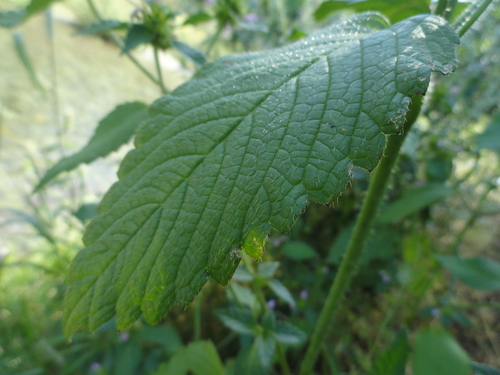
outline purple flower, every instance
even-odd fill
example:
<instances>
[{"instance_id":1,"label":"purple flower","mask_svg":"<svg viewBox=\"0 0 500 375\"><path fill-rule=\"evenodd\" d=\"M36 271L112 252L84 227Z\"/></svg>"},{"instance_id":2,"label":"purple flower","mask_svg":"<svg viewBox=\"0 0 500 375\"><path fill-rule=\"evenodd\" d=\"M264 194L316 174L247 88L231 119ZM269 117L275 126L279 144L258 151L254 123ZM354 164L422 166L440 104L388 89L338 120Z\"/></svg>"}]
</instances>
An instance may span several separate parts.
<instances>
[{"instance_id":1,"label":"purple flower","mask_svg":"<svg viewBox=\"0 0 500 375\"><path fill-rule=\"evenodd\" d=\"M204 0L205 5L211 6L215 4L215 0Z\"/></svg>"},{"instance_id":2,"label":"purple flower","mask_svg":"<svg viewBox=\"0 0 500 375\"><path fill-rule=\"evenodd\" d=\"M272 299L267 302L267 304L268 308L273 309L275 309L277 305L277 303L275 299Z\"/></svg>"},{"instance_id":3,"label":"purple flower","mask_svg":"<svg viewBox=\"0 0 500 375\"><path fill-rule=\"evenodd\" d=\"M125 342L129 340L130 336L129 332L127 331L125 331L120 334L120 340L121 342Z\"/></svg>"},{"instance_id":4,"label":"purple flower","mask_svg":"<svg viewBox=\"0 0 500 375\"><path fill-rule=\"evenodd\" d=\"M441 139L437 141L436 146L439 148L443 148L447 145L446 144L445 140Z\"/></svg>"},{"instance_id":5,"label":"purple flower","mask_svg":"<svg viewBox=\"0 0 500 375\"><path fill-rule=\"evenodd\" d=\"M431 315L435 318L439 318L441 316L441 312L439 308L433 308L430 313L431 313Z\"/></svg>"},{"instance_id":6,"label":"purple flower","mask_svg":"<svg viewBox=\"0 0 500 375\"><path fill-rule=\"evenodd\" d=\"M308 297L308 291L304 289L304 291L303 289L300 293L300 298L304 300L306 300Z\"/></svg>"},{"instance_id":7,"label":"purple flower","mask_svg":"<svg viewBox=\"0 0 500 375\"><path fill-rule=\"evenodd\" d=\"M390 275L388 275L386 271L382 270L379 273L381 277L383 282L386 283L386 284L391 282L391 278Z\"/></svg>"},{"instance_id":8,"label":"purple flower","mask_svg":"<svg viewBox=\"0 0 500 375\"><path fill-rule=\"evenodd\" d=\"M92 372L96 372L100 370L103 367L97 362L93 362L90 367L90 371Z\"/></svg>"},{"instance_id":9,"label":"purple flower","mask_svg":"<svg viewBox=\"0 0 500 375\"><path fill-rule=\"evenodd\" d=\"M243 22L244 21L248 23L255 23L259 21L259 16L255 13L248 13L250 14L246 14L243 18Z\"/></svg>"}]
</instances>

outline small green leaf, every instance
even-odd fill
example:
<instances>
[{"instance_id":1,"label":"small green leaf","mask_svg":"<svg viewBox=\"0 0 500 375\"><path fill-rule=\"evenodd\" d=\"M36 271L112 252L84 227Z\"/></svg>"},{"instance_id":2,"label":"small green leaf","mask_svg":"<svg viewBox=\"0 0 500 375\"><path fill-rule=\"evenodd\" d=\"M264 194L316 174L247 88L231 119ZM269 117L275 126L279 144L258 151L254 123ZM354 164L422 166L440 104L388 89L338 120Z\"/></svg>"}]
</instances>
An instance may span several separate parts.
<instances>
[{"instance_id":1,"label":"small green leaf","mask_svg":"<svg viewBox=\"0 0 500 375\"><path fill-rule=\"evenodd\" d=\"M478 149L488 149L500 152L500 113L498 113L490 122L484 132L476 136L476 145Z\"/></svg>"},{"instance_id":2,"label":"small green leaf","mask_svg":"<svg viewBox=\"0 0 500 375\"><path fill-rule=\"evenodd\" d=\"M45 91L39 80L34 67L32 63L32 59L30 58L28 54L24 43L23 38L21 33L15 32L13 35L15 49L21 61L23 66L27 72L33 85L44 95Z\"/></svg>"},{"instance_id":3,"label":"small green leaf","mask_svg":"<svg viewBox=\"0 0 500 375\"><path fill-rule=\"evenodd\" d=\"M73 155L63 158L47 171L34 190L37 191L62 172L72 170L83 163L90 163L100 157L104 157L130 140L139 125L148 118L148 109L145 104L138 102L133 102L124 104L118 106L103 119L99 122L94 135L82 149Z\"/></svg>"},{"instance_id":4,"label":"small green leaf","mask_svg":"<svg viewBox=\"0 0 500 375\"><path fill-rule=\"evenodd\" d=\"M160 365L159 369L153 375L184 375L188 374L201 375L224 375L224 368L221 360L214 345L211 341L195 341L175 353L168 363Z\"/></svg>"},{"instance_id":5,"label":"small green leaf","mask_svg":"<svg viewBox=\"0 0 500 375\"><path fill-rule=\"evenodd\" d=\"M298 241L291 241L286 243L283 247L283 252L285 256L294 260L299 261L310 260L318 257L317 253L311 246L306 243Z\"/></svg>"},{"instance_id":6,"label":"small green leaf","mask_svg":"<svg viewBox=\"0 0 500 375\"><path fill-rule=\"evenodd\" d=\"M145 44L150 42L154 39L155 35L148 30L144 25L140 24L134 24L129 27L125 40L123 48L122 53L125 53L137 47L142 44Z\"/></svg>"},{"instance_id":7,"label":"small green leaf","mask_svg":"<svg viewBox=\"0 0 500 375\"><path fill-rule=\"evenodd\" d=\"M475 362L471 362L472 368L474 372L474 375L500 375L500 369L490 366L489 365Z\"/></svg>"},{"instance_id":8,"label":"small green leaf","mask_svg":"<svg viewBox=\"0 0 500 375\"><path fill-rule=\"evenodd\" d=\"M259 353L259 349L255 340L250 346L245 348L241 350L237 357L234 369L234 375L266 375L270 373L270 368L264 367L261 361Z\"/></svg>"},{"instance_id":9,"label":"small green leaf","mask_svg":"<svg viewBox=\"0 0 500 375\"><path fill-rule=\"evenodd\" d=\"M249 282L253 280L254 276L250 273L246 267L241 265L236 270L233 276L233 280L244 282Z\"/></svg>"},{"instance_id":10,"label":"small green leaf","mask_svg":"<svg viewBox=\"0 0 500 375\"><path fill-rule=\"evenodd\" d=\"M178 41L172 41L172 47L178 51L182 55L194 63L196 67L199 67L206 63L206 59L202 52L192 47L185 43Z\"/></svg>"},{"instance_id":11,"label":"small green leaf","mask_svg":"<svg viewBox=\"0 0 500 375\"><path fill-rule=\"evenodd\" d=\"M374 359L371 375L405 375L406 362L407 362L409 350L409 344L406 330L402 330L397 335L387 349Z\"/></svg>"},{"instance_id":12,"label":"small green leaf","mask_svg":"<svg viewBox=\"0 0 500 375\"><path fill-rule=\"evenodd\" d=\"M257 349L258 355L263 368L267 369L271 368L273 358L276 346L276 342L272 335L271 335L266 332L263 332L256 336L255 345Z\"/></svg>"},{"instance_id":13,"label":"small green leaf","mask_svg":"<svg viewBox=\"0 0 500 375\"><path fill-rule=\"evenodd\" d=\"M25 9L18 9L20 10L16 10L6 11L0 12L0 27L8 28L12 28L22 23L27 18Z\"/></svg>"},{"instance_id":14,"label":"small green leaf","mask_svg":"<svg viewBox=\"0 0 500 375\"><path fill-rule=\"evenodd\" d=\"M391 223L403 218L424 208L445 198L451 194L453 190L442 183L430 183L405 192L402 197L383 208L377 220L379 223Z\"/></svg>"},{"instance_id":15,"label":"small green leaf","mask_svg":"<svg viewBox=\"0 0 500 375\"><path fill-rule=\"evenodd\" d=\"M87 27L83 28L78 31L78 34L85 34L83 35L103 33L118 29L125 29L128 24L117 20L103 20L103 21L93 24Z\"/></svg>"},{"instance_id":16,"label":"small green leaf","mask_svg":"<svg viewBox=\"0 0 500 375\"><path fill-rule=\"evenodd\" d=\"M236 299L236 302L244 306L246 306L253 310L258 308L258 302L257 298L250 288L244 287L236 283L231 283L229 287L227 295L229 299L234 300Z\"/></svg>"},{"instance_id":17,"label":"small green leaf","mask_svg":"<svg viewBox=\"0 0 500 375\"><path fill-rule=\"evenodd\" d=\"M326 204L336 199L350 182L353 165L370 170L377 165L385 146L385 135L400 133L412 96L426 93L432 70L450 74L456 66L454 49L459 40L452 27L439 17L422 15L401 22L387 29L387 20L378 14L361 14L333 25L288 46L266 52L226 56L203 66L191 80L154 103L150 110L153 117L138 133L135 139L136 148L124 158L118 174L120 179L108 192L99 206L99 215L88 225L84 240L86 248L78 253L69 271L64 316L66 333L83 328L94 330L116 315L117 326L123 329L143 315L149 323L157 322L177 300L182 306L188 305L210 277L227 285L239 262L238 252L241 248L257 258L261 256L269 228L286 232L311 200Z\"/></svg>"},{"instance_id":18,"label":"small green leaf","mask_svg":"<svg viewBox=\"0 0 500 375\"><path fill-rule=\"evenodd\" d=\"M265 278L269 278L273 277L278 268L279 268L280 264L279 262L263 262L258 265L257 274Z\"/></svg>"},{"instance_id":19,"label":"small green leaf","mask_svg":"<svg viewBox=\"0 0 500 375\"><path fill-rule=\"evenodd\" d=\"M254 330L256 326L256 322L250 310L237 307L229 307L229 308L217 310L216 313L217 316L222 322L225 326L238 333L243 334L252 335Z\"/></svg>"},{"instance_id":20,"label":"small green leaf","mask_svg":"<svg viewBox=\"0 0 500 375\"><path fill-rule=\"evenodd\" d=\"M296 41L303 38L307 36L307 34L301 30L294 28L291 33L289 37L286 39L290 42Z\"/></svg>"},{"instance_id":21,"label":"small green leaf","mask_svg":"<svg viewBox=\"0 0 500 375\"><path fill-rule=\"evenodd\" d=\"M77 211L72 214L81 221L84 222L94 218L97 214L97 204L95 203L91 203L87 204L84 204L79 207Z\"/></svg>"},{"instance_id":22,"label":"small green leaf","mask_svg":"<svg viewBox=\"0 0 500 375\"><path fill-rule=\"evenodd\" d=\"M456 277L465 284L473 288L481 290L491 291L500 289L500 263L492 260L481 257L469 258L462 258L457 256L443 255L435 255L436 258L442 266L448 270Z\"/></svg>"},{"instance_id":23,"label":"small green leaf","mask_svg":"<svg viewBox=\"0 0 500 375\"><path fill-rule=\"evenodd\" d=\"M207 22L213 19L214 18L210 15L204 12L199 12L189 16L184 23L184 25L197 25L201 23Z\"/></svg>"},{"instance_id":24,"label":"small green leaf","mask_svg":"<svg viewBox=\"0 0 500 375\"><path fill-rule=\"evenodd\" d=\"M442 375L446 374L461 375L470 375L471 371L470 361L466 352L460 346L451 335L445 331L439 330L426 329L417 331L415 336L412 360L412 365L413 375Z\"/></svg>"},{"instance_id":25,"label":"small green leaf","mask_svg":"<svg viewBox=\"0 0 500 375\"><path fill-rule=\"evenodd\" d=\"M269 282L269 286L272 291L281 299L287 303L288 303L291 308L294 308L296 305L295 301L293 297L289 291L280 281L276 280L270 280Z\"/></svg>"},{"instance_id":26,"label":"small green leaf","mask_svg":"<svg viewBox=\"0 0 500 375\"><path fill-rule=\"evenodd\" d=\"M274 335L277 341L284 344L294 346L300 345L306 340L307 336L304 332L290 323L289 322L277 321L276 323L276 327L274 331Z\"/></svg>"}]
</instances>

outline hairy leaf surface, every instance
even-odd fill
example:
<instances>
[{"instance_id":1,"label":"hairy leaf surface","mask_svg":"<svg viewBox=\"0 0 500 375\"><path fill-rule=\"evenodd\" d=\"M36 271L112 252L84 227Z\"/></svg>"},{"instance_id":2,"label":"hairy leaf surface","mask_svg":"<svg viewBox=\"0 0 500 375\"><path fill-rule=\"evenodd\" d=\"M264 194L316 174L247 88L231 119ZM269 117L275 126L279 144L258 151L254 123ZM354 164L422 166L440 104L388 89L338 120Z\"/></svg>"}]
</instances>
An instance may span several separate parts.
<instances>
[{"instance_id":1,"label":"hairy leaf surface","mask_svg":"<svg viewBox=\"0 0 500 375\"><path fill-rule=\"evenodd\" d=\"M124 328L142 315L152 324L163 317L175 301L187 306L210 276L223 285L229 281L239 262L238 251L242 248L256 257L260 256L270 227L286 232L310 200L327 203L337 198L350 180L350 170L354 165L372 170L383 152L386 134L400 132L411 96L426 93L431 71L451 72L455 67L454 46L458 39L452 28L441 18L427 15L413 17L386 29L387 21L379 14L362 14L341 22L288 46L266 52L228 56L203 66L193 79L154 103L151 108L152 120L143 125L135 139L136 148L127 155L120 168L118 181L108 192L99 207L99 215L89 225L84 240L87 247L78 254L71 267L68 278L69 288L65 302L65 327L67 334L82 328L93 330L116 315L117 327Z\"/></svg>"}]
</instances>

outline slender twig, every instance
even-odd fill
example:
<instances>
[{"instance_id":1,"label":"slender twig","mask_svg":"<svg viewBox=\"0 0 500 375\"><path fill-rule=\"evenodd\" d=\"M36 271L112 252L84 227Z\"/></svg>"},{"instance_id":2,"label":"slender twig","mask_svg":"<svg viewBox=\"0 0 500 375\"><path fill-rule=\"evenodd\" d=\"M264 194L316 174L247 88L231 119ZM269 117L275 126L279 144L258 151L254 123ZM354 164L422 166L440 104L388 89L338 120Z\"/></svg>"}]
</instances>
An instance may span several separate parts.
<instances>
[{"instance_id":1,"label":"slender twig","mask_svg":"<svg viewBox=\"0 0 500 375\"><path fill-rule=\"evenodd\" d=\"M154 53L155 63L157 71L157 75L159 83L159 84L162 94L167 94L168 91L165 86L163 81L162 70L161 65L159 59L159 52L157 47L154 47Z\"/></svg>"},{"instance_id":2,"label":"slender twig","mask_svg":"<svg viewBox=\"0 0 500 375\"><path fill-rule=\"evenodd\" d=\"M345 292L349 286L356 269L374 223L375 217L383 199L391 174L394 165L405 137L418 116L422 101L422 96L415 96L412 101L406 120L402 135L392 135L388 137L384 155L372 176L367 194L365 198L346 252L317 322L299 374L307 375L312 373L312 369L319 353L324 339L329 329L330 323L334 318L341 305Z\"/></svg>"},{"instance_id":3,"label":"slender twig","mask_svg":"<svg viewBox=\"0 0 500 375\"><path fill-rule=\"evenodd\" d=\"M136 67L140 70L152 81L164 90L164 87L157 77L156 77L146 68L128 51L124 51L124 53L132 62ZM110 38L116 46L123 50L124 43L120 37L115 33L111 31L111 32L106 33ZM94 15L99 21L103 21L103 18L95 6L92 0L87 0L89 7Z\"/></svg>"},{"instance_id":4,"label":"slender twig","mask_svg":"<svg viewBox=\"0 0 500 375\"><path fill-rule=\"evenodd\" d=\"M482 2L480 1L473 3L464 11L462 15L454 24L455 27L459 36L462 37L486 10L493 0L483 0Z\"/></svg>"},{"instance_id":5,"label":"slender twig","mask_svg":"<svg viewBox=\"0 0 500 375\"><path fill-rule=\"evenodd\" d=\"M281 369L281 374L286 375L291 375L291 371L288 362L286 358L285 352L283 348L280 343L276 339L276 350L278 358L278 361L280 365Z\"/></svg>"},{"instance_id":6,"label":"slender twig","mask_svg":"<svg viewBox=\"0 0 500 375\"><path fill-rule=\"evenodd\" d=\"M217 29L214 35L210 38L208 47L207 47L205 55L207 55L206 56L208 60L211 51L218 40L225 26L224 24L219 23L217 27Z\"/></svg>"},{"instance_id":7,"label":"slender twig","mask_svg":"<svg viewBox=\"0 0 500 375\"><path fill-rule=\"evenodd\" d=\"M438 2L434 11L434 14L442 16L445 12L447 7L448 1L449 0L438 0Z\"/></svg>"},{"instance_id":8,"label":"slender twig","mask_svg":"<svg viewBox=\"0 0 500 375\"><path fill-rule=\"evenodd\" d=\"M482 195L479 198L478 203L475 209L471 213L467 221L462 228L458 234L456 235L455 240L450 246L447 253L452 254L458 255L458 251L459 247L462 242L466 232L472 227L479 216L480 216L483 202L485 201L489 193L496 188L496 185L489 183Z\"/></svg>"}]
</instances>

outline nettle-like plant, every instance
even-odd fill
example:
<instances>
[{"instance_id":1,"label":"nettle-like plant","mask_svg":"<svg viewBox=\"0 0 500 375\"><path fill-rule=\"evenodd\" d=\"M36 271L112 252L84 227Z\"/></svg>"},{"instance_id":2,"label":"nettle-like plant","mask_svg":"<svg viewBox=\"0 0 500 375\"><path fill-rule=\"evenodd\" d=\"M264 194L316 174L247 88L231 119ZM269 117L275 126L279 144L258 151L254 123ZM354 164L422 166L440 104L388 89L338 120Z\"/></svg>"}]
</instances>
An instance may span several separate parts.
<instances>
[{"instance_id":1,"label":"nettle-like plant","mask_svg":"<svg viewBox=\"0 0 500 375\"><path fill-rule=\"evenodd\" d=\"M118 172L119 180L107 192L84 236L85 247L75 258L68 273L63 325L68 336L80 329L93 331L114 317L118 328L125 329L142 316L152 325L162 319L175 302L187 307L210 277L225 286L239 265L242 251L257 260L261 257L270 228L286 233L311 201L326 204L335 201L349 184L353 167L360 167L372 172L370 185L345 255L309 343L299 374L310 373L334 315L353 276L372 227L402 143L416 119L433 72L447 75L456 69L455 48L460 38L492 1L478 1L463 12L452 25L439 15L448 15L457 2L439 0L434 15L419 15L404 19L391 26L389 20L379 13L362 13L340 21L290 45L268 51L226 56L205 64L201 55L177 41L178 47L202 66L191 80L155 102L146 115L146 108L141 103L130 103L118 108L100 123L93 140L78 154L63 160L50 170L40 184L39 189L57 174L109 152L128 140L140 122L147 117L135 134L135 148L125 157ZM160 35L152 17L163 12L153 1L149 12L144 13L144 26L130 26L124 49L138 43L156 41L153 48L166 48L176 44L170 34ZM124 25L103 20L92 30L109 31ZM335 10L335 2L327 2L318 11ZM216 15L221 30L226 23L220 9ZM168 11L162 19L166 23L174 15ZM210 15L195 15L204 21Z\"/></svg>"}]
</instances>

